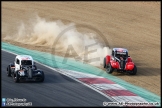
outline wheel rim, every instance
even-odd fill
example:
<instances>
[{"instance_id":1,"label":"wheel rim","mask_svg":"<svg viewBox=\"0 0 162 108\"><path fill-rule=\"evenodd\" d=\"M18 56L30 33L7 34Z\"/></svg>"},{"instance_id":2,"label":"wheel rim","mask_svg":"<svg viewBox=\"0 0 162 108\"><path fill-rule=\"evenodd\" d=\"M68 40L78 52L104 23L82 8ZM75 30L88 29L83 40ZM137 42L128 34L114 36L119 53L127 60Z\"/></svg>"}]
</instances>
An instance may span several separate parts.
<instances>
[{"instance_id":1,"label":"wheel rim","mask_svg":"<svg viewBox=\"0 0 162 108\"><path fill-rule=\"evenodd\" d=\"M107 72L110 72L110 66L108 64L107 68Z\"/></svg>"}]
</instances>

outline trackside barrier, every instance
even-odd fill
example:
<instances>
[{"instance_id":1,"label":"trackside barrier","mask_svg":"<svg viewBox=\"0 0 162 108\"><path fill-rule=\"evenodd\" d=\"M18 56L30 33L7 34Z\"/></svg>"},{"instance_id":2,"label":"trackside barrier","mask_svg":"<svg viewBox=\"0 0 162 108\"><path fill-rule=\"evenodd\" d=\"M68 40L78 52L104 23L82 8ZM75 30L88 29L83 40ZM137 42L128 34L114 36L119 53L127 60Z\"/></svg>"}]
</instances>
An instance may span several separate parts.
<instances>
[{"instance_id":1,"label":"trackside barrier","mask_svg":"<svg viewBox=\"0 0 162 108\"><path fill-rule=\"evenodd\" d=\"M49 53L42 52L34 50L31 50L20 47L3 42L1 42L2 49L18 54L31 55L34 59L35 60L41 63L49 66L55 68L59 68L64 69L77 71L85 73L93 74L96 75L101 76L110 80L111 80L116 83L122 86L128 90L134 93L143 98L147 101L150 102L159 102L161 107L161 97L145 89L131 84L121 79L110 74L107 74L105 71L93 66L89 65L90 64L85 64L81 62L77 61L74 60L76 59L72 59L68 58L66 63L62 62L64 59L64 57L56 56L57 55L52 55Z\"/></svg>"}]
</instances>

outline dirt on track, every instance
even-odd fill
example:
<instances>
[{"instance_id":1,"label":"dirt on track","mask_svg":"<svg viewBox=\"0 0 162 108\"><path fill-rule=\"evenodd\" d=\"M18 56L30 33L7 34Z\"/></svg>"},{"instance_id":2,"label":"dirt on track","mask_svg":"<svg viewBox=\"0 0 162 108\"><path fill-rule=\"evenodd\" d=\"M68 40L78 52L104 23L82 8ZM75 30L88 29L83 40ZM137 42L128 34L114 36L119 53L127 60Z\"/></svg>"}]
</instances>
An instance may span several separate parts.
<instances>
[{"instance_id":1,"label":"dirt on track","mask_svg":"<svg viewBox=\"0 0 162 108\"><path fill-rule=\"evenodd\" d=\"M124 80L133 84L144 88L160 96L161 90L161 72L160 63L161 65L160 58L161 58L160 53L160 26L161 22L160 17L160 2L2 2L2 41L7 42L19 46L27 48L42 51L49 52L52 50L48 50L47 47L29 45L27 44L9 40L5 39L6 35L12 35L18 29L16 28L20 23L21 21L26 22L36 13L40 16L51 21L59 19L63 21L64 23L68 23L72 22L76 24L85 24L90 25L101 31L104 36L109 40L111 47L123 47L128 49L129 53L136 65L138 69L137 75L133 76L126 75L114 73L114 75Z\"/></svg>"}]
</instances>

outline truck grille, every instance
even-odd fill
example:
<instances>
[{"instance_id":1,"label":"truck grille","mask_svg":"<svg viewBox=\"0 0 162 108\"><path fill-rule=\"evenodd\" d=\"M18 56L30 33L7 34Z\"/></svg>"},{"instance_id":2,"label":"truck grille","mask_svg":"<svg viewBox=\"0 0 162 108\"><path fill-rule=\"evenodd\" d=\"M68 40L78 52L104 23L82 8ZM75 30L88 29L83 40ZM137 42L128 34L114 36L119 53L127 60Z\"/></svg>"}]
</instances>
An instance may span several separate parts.
<instances>
[{"instance_id":1,"label":"truck grille","mask_svg":"<svg viewBox=\"0 0 162 108\"><path fill-rule=\"evenodd\" d=\"M120 67L123 71L125 67L125 62L126 64L125 60L121 60L119 64L120 64Z\"/></svg>"}]
</instances>

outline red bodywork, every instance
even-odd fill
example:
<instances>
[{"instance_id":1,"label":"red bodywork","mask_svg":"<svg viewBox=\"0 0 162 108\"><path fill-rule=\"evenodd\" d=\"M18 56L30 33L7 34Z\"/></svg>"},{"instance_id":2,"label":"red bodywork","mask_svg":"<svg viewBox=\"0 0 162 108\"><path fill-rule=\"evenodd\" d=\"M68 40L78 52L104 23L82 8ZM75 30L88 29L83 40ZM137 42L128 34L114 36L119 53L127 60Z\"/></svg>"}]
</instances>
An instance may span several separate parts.
<instances>
[{"instance_id":1,"label":"red bodywork","mask_svg":"<svg viewBox=\"0 0 162 108\"><path fill-rule=\"evenodd\" d=\"M109 62L111 64L112 68L116 69L120 69L120 65L118 61L116 61L111 57L113 56L107 55L106 58L106 66ZM134 63L132 61L131 57L128 57L127 60L127 62L126 62L124 70L129 71L133 70L134 68Z\"/></svg>"}]
</instances>

